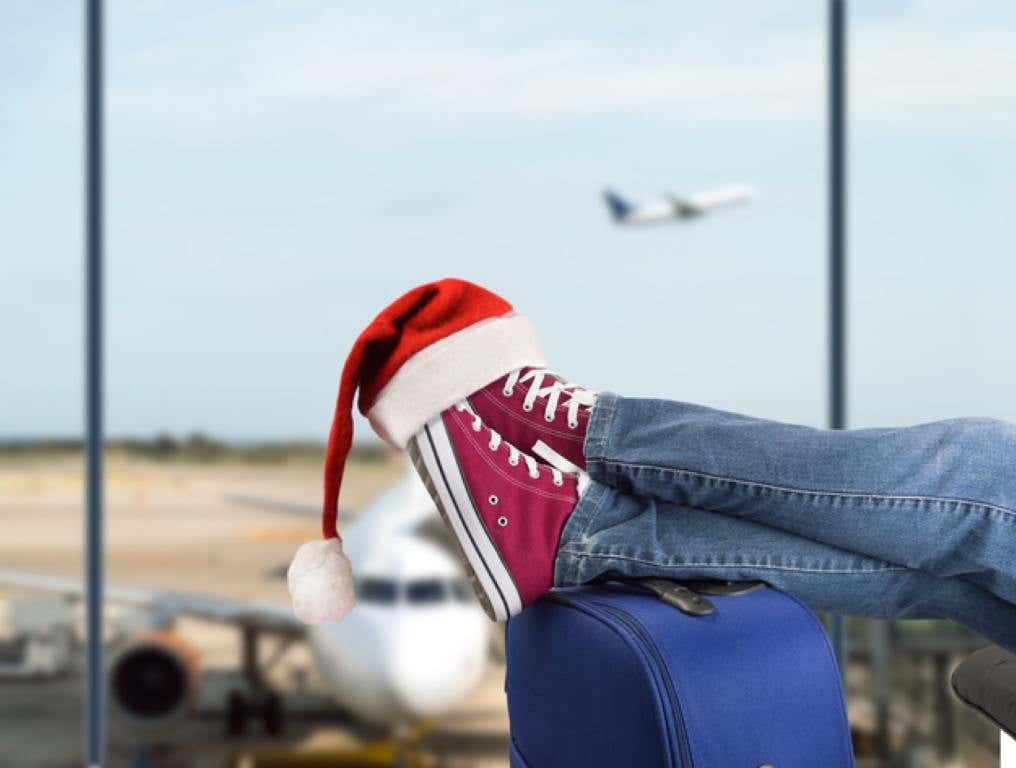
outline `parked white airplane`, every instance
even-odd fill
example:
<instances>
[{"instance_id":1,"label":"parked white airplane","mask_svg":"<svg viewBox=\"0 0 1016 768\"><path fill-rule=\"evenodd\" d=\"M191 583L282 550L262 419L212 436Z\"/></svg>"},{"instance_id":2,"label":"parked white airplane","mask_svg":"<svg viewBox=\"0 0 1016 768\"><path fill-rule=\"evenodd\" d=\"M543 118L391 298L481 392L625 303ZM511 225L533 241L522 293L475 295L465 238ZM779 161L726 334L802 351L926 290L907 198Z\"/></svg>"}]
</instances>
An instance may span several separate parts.
<instances>
[{"instance_id":1,"label":"parked white airplane","mask_svg":"<svg viewBox=\"0 0 1016 768\"><path fill-rule=\"evenodd\" d=\"M200 681L199 655L173 628L174 618L189 616L235 625L243 633L243 670L250 689L246 696L235 690L229 697L226 720L232 732L242 731L247 714L260 713L268 733L281 728L280 697L268 688L259 662L258 641L262 636L277 636L283 645L300 640L309 643L319 676L339 707L357 721L397 728L442 714L474 688L485 672L490 644L489 623L475 599L459 564L434 532L442 530L431 499L413 471L404 480L378 497L344 532L344 546L357 574L358 603L342 622L308 627L298 621L287 606L123 587L108 587L106 601L126 605L143 617L144 631L134 633L112 656L109 675L111 704L135 726L154 731L163 729L195 707ZM80 581L17 571L0 571L0 584L60 594L77 599L83 595Z\"/></svg>"},{"instance_id":2,"label":"parked white airplane","mask_svg":"<svg viewBox=\"0 0 1016 768\"><path fill-rule=\"evenodd\" d=\"M606 203L615 222L619 224L648 224L697 218L713 210L747 202L751 199L753 192L750 188L742 185L735 185L714 189L694 196L684 197L669 195L659 202L643 206L634 205L611 190L606 190L603 194Z\"/></svg>"}]
</instances>

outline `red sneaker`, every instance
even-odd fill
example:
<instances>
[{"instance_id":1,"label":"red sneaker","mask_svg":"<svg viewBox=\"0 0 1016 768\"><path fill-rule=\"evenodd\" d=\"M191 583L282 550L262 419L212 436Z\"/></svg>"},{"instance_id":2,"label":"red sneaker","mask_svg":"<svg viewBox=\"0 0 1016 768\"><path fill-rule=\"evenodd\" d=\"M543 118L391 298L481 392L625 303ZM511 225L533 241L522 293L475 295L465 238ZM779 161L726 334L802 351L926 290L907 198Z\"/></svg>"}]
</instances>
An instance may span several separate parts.
<instances>
[{"instance_id":1,"label":"red sneaker","mask_svg":"<svg viewBox=\"0 0 1016 768\"><path fill-rule=\"evenodd\" d=\"M500 434L486 426L466 402L461 402L432 419L410 440L407 448L417 470L460 547L463 561L482 606L494 621L505 621L533 602L553 585L553 566L562 529L578 502L578 480L552 467L544 466L502 439Z\"/></svg>"},{"instance_id":2,"label":"red sneaker","mask_svg":"<svg viewBox=\"0 0 1016 768\"><path fill-rule=\"evenodd\" d=\"M583 447L591 408L595 401L595 393L567 381L547 369L535 368L522 368L492 382L469 397L469 402L484 423L504 436L506 440L567 473L576 474L586 469Z\"/></svg>"}]
</instances>

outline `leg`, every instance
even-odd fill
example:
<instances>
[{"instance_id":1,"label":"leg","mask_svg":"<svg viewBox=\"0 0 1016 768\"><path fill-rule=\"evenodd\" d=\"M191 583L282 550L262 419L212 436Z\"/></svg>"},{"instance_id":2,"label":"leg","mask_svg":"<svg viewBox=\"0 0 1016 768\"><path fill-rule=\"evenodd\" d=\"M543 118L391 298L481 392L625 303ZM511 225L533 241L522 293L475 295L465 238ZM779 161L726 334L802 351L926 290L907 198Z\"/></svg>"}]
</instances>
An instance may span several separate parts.
<instances>
[{"instance_id":1,"label":"leg","mask_svg":"<svg viewBox=\"0 0 1016 768\"><path fill-rule=\"evenodd\" d=\"M800 598L814 609L878 618L947 618L961 623L1009 649L1016 649L1016 608L965 580L939 577L846 551L747 520L650 498L631 496L594 481L583 495L563 532L555 566L555 585L562 586L582 583L609 572L626 576L654 576L681 579L761 579Z\"/></svg>"},{"instance_id":2,"label":"leg","mask_svg":"<svg viewBox=\"0 0 1016 768\"><path fill-rule=\"evenodd\" d=\"M824 544L944 578L960 577L1016 604L1016 426L993 420L955 420L907 428L833 432L754 419L692 405L661 400L627 399L605 393L592 410L584 448L590 477L621 490L756 521Z\"/></svg>"}]
</instances>

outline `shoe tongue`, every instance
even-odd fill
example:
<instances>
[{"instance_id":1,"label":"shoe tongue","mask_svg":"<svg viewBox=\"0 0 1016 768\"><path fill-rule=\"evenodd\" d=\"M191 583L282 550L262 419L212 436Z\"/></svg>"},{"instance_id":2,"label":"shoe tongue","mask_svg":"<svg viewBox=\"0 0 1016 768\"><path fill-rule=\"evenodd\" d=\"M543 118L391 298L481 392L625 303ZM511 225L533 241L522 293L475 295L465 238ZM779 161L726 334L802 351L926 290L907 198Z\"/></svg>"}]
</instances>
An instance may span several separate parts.
<instances>
[{"instance_id":1,"label":"shoe tongue","mask_svg":"<svg viewBox=\"0 0 1016 768\"><path fill-rule=\"evenodd\" d=\"M533 454L542 459L551 466L559 470L565 474L572 475L577 477L582 474L582 469L553 449L542 440L537 440L532 449Z\"/></svg>"}]
</instances>

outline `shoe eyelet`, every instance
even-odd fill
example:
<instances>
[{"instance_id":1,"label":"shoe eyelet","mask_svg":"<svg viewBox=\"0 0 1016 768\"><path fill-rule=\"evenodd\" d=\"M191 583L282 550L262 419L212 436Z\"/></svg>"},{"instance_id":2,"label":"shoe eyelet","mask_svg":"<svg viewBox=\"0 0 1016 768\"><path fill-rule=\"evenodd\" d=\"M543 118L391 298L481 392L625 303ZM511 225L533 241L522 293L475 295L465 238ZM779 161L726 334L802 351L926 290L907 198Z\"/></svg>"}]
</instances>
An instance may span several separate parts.
<instances>
[{"instance_id":1,"label":"shoe eyelet","mask_svg":"<svg viewBox=\"0 0 1016 768\"><path fill-rule=\"evenodd\" d=\"M535 473L531 473L530 472L529 477L534 480L538 480L540 477L540 473L538 469Z\"/></svg>"},{"instance_id":2,"label":"shoe eyelet","mask_svg":"<svg viewBox=\"0 0 1016 768\"><path fill-rule=\"evenodd\" d=\"M507 516L500 516L497 520L498 525L503 528L507 526L509 522Z\"/></svg>"},{"instance_id":3,"label":"shoe eyelet","mask_svg":"<svg viewBox=\"0 0 1016 768\"><path fill-rule=\"evenodd\" d=\"M493 506L499 504L499 499L497 495L491 494L488 498L489 504Z\"/></svg>"},{"instance_id":4,"label":"shoe eyelet","mask_svg":"<svg viewBox=\"0 0 1016 768\"><path fill-rule=\"evenodd\" d=\"M563 486L563 478L555 478L553 482L555 486L559 487Z\"/></svg>"},{"instance_id":5,"label":"shoe eyelet","mask_svg":"<svg viewBox=\"0 0 1016 768\"><path fill-rule=\"evenodd\" d=\"M545 421L549 423L554 421L556 414L545 414L544 417Z\"/></svg>"},{"instance_id":6,"label":"shoe eyelet","mask_svg":"<svg viewBox=\"0 0 1016 768\"><path fill-rule=\"evenodd\" d=\"M579 422L577 421L569 421L568 424L568 428L571 429L575 429L579 426Z\"/></svg>"},{"instance_id":7,"label":"shoe eyelet","mask_svg":"<svg viewBox=\"0 0 1016 768\"><path fill-rule=\"evenodd\" d=\"M506 387L502 389L502 394L506 397L511 397L513 394L513 389Z\"/></svg>"},{"instance_id":8,"label":"shoe eyelet","mask_svg":"<svg viewBox=\"0 0 1016 768\"><path fill-rule=\"evenodd\" d=\"M517 457L510 457L509 460L509 464L514 467L519 465L519 458Z\"/></svg>"},{"instance_id":9,"label":"shoe eyelet","mask_svg":"<svg viewBox=\"0 0 1016 768\"><path fill-rule=\"evenodd\" d=\"M482 428L482 424L480 423L473 423L472 426L473 431L477 433L481 432Z\"/></svg>"},{"instance_id":10,"label":"shoe eyelet","mask_svg":"<svg viewBox=\"0 0 1016 768\"><path fill-rule=\"evenodd\" d=\"M488 448L492 451L497 451L498 446L492 443L488 443Z\"/></svg>"},{"instance_id":11,"label":"shoe eyelet","mask_svg":"<svg viewBox=\"0 0 1016 768\"><path fill-rule=\"evenodd\" d=\"M524 411L529 412L533 411L533 405L524 403L522 407Z\"/></svg>"}]
</instances>

